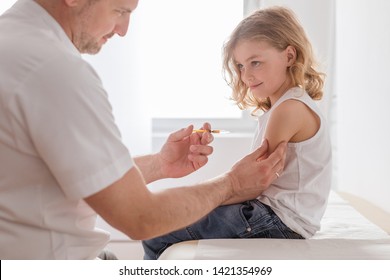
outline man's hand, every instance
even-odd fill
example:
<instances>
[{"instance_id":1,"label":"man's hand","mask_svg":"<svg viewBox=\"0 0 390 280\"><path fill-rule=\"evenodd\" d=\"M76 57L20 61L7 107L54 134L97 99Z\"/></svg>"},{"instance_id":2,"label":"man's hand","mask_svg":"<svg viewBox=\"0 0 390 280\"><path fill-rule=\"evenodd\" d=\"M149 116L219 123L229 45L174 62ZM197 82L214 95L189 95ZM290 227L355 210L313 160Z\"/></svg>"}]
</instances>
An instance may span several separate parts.
<instances>
[{"instance_id":1,"label":"man's hand","mask_svg":"<svg viewBox=\"0 0 390 280\"><path fill-rule=\"evenodd\" d=\"M193 133L193 127L191 124L188 128L182 129L171 134L170 135L158 154L159 165L164 178L177 178L185 176L197 170L203 166L208 162L208 156L212 154L213 148L209 145L214 139L211 133L207 132L199 133ZM205 130L210 131L211 127L209 123L205 123L202 128Z\"/></svg>"},{"instance_id":2,"label":"man's hand","mask_svg":"<svg viewBox=\"0 0 390 280\"><path fill-rule=\"evenodd\" d=\"M232 181L233 191L233 196L223 204L229 204L236 203L256 198L274 181L283 170L286 156L286 142L280 143L276 149L272 154L268 155L268 142L266 139L259 148L236 163L228 173Z\"/></svg>"}]
</instances>

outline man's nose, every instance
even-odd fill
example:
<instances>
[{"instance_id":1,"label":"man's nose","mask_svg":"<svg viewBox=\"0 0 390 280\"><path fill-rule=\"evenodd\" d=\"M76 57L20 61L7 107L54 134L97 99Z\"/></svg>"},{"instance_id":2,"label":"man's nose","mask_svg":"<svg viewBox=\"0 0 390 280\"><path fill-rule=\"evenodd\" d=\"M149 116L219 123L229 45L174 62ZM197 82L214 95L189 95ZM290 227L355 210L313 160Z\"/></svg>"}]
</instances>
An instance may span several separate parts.
<instances>
[{"instance_id":1,"label":"man's nose","mask_svg":"<svg viewBox=\"0 0 390 280\"><path fill-rule=\"evenodd\" d=\"M120 20L121 21L117 23L114 29L114 32L120 36L122 37L126 35L129 27L130 20L130 16L125 18L124 18Z\"/></svg>"}]
</instances>

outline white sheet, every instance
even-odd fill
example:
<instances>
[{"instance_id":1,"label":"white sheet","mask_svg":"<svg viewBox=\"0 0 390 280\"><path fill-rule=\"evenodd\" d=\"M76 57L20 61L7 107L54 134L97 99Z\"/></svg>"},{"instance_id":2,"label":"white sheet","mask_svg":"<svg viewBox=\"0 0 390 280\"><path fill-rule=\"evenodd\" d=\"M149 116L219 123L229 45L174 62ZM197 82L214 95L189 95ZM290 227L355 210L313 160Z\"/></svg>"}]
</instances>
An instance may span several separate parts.
<instances>
[{"instance_id":1,"label":"white sheet","mask_svg":"<svg viewBox=\"0 0 390 280\"><path fill-rule=\"evenodd\" d=\"M313 238L304 240L268 239L222 239L204 240L183 242L169 247L162 255L159 259L279 259L383 259L390 260L390 236L383 230L369 221L335 193L331 192L327 209L321 223L321 229Z\"/></svg>"}]
</instances>

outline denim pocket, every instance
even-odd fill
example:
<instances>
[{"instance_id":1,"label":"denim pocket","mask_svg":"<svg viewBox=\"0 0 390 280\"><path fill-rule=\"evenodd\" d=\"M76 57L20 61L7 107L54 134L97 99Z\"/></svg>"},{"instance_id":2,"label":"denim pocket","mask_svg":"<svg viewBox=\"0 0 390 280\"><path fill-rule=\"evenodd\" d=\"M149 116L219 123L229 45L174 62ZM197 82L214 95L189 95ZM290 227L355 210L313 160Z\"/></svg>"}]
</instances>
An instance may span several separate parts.
<instances>
[{"instance_id":1,"label":"denim pocket","mask_svg":"<svg viewBox=\"0 0 390 280\"><path fill-rule=\"evenodd\" d=\"M275 215L271 209L257 200L253 200L245 202L241 206L240 211L240 215L244 224L246 225L246 230L241 234L240 238L249 238L254 235L258 236L264 234L264 236L259 236L265 238L269 237L267 233L268 230L274 228L275 224Z\"/></svg>"},{"instance_id":2,"label":"denim pocket","mask_svg":"<svg viewBox=\"0 0 390 280\"><path fill-rule=\"evenodd\" d=\"M243 203L240 209L240 213L242 220L246 226L246 230L239 234L240 238L271 238L294 239L303 239L303 237L293 231L283 223L270 207L264 204L257 200L253 200Z\"/></svg>"}]
</instances>

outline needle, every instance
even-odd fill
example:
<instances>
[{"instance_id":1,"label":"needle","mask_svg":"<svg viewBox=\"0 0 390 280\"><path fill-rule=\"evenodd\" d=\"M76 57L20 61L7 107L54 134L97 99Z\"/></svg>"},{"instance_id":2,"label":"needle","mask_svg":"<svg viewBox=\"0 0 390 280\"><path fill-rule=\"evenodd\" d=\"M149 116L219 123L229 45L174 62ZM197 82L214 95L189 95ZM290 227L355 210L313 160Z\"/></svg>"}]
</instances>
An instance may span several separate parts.
<instances>
[{"instance_id":1,"label":"needle","mask_svg":"<svg viewBox=\"0 0 390 280\"><path fill-rule=\"evenodd\" d=\"M216 129L212 130L198 129L193 130L194 133L199 133L208 132L218 134L229 133L229 131L225 130Z\"/></svg>"}]
</instances>

